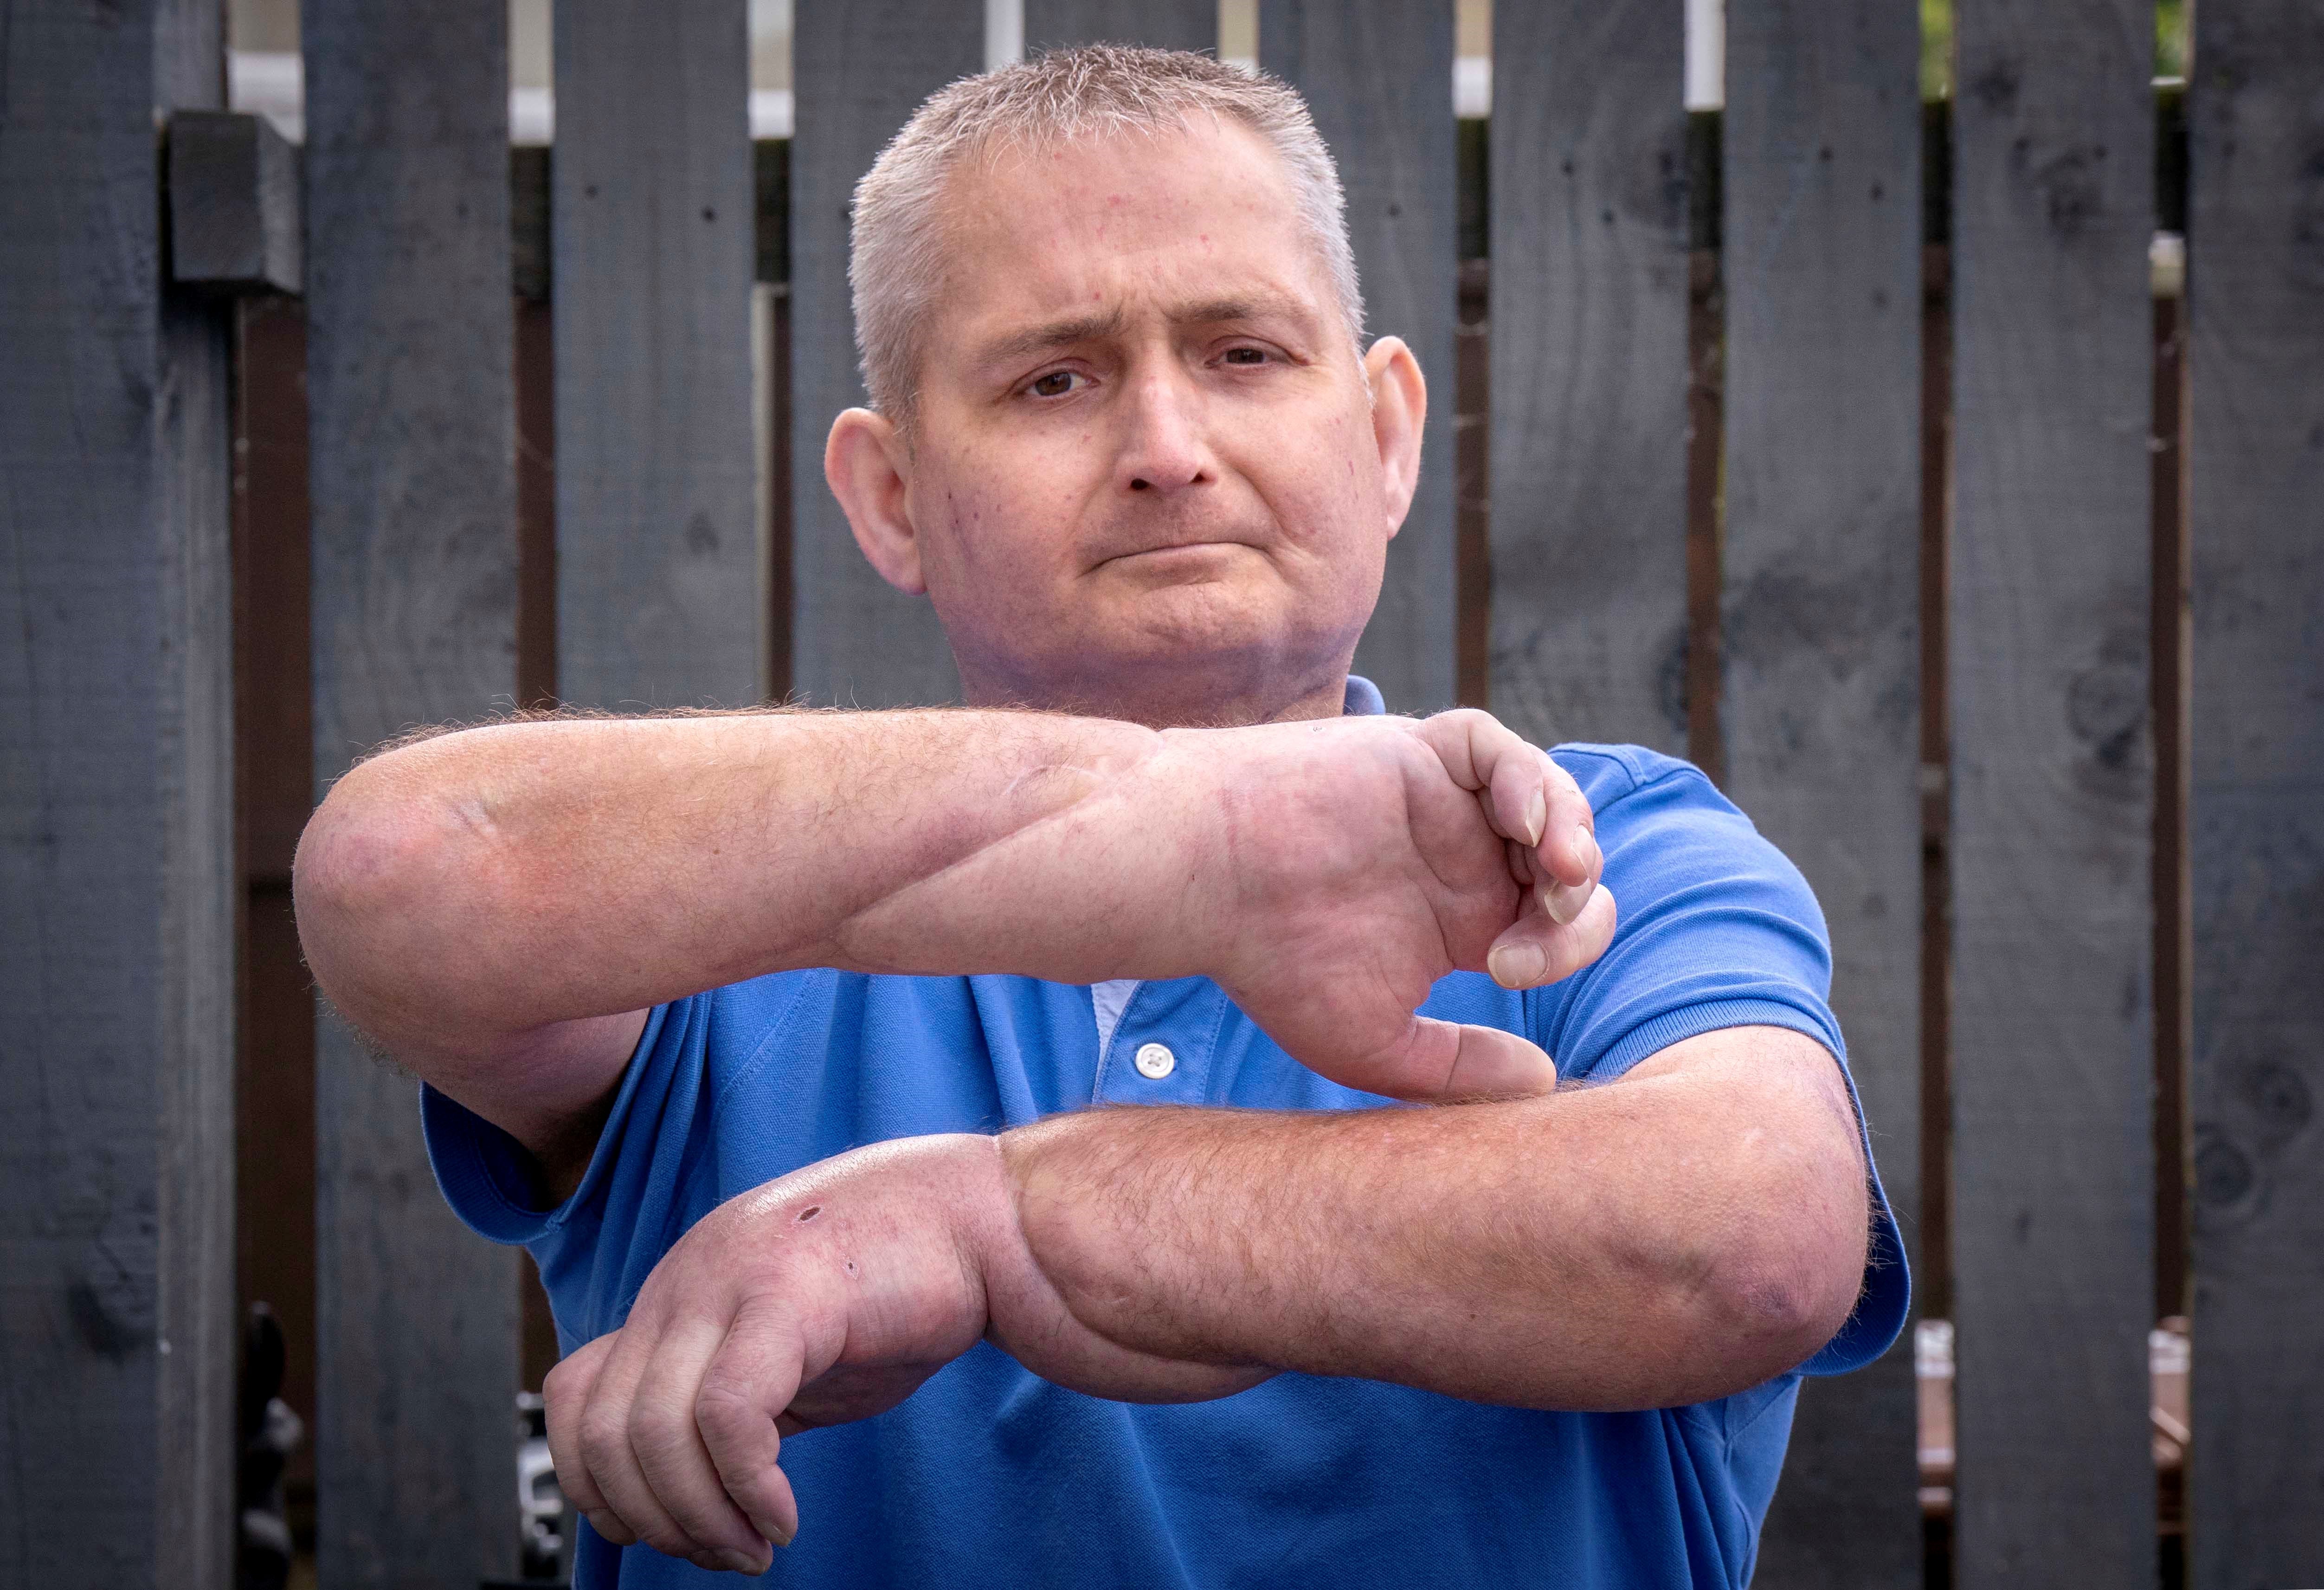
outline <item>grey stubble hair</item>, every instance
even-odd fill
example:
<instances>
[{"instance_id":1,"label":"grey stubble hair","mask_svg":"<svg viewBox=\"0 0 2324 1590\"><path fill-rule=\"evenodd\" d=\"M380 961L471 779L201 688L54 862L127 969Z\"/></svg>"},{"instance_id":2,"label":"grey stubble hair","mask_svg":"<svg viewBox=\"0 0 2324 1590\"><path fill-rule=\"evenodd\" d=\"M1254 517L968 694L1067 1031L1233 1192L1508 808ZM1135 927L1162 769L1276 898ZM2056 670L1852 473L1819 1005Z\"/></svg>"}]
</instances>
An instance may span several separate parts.
<instances>
[{"instance_id":1,"label":"grey stubble hair","mask_svg":"<svg viewBox=\"0 0 2324 1590\"><path fill-rule=\"evenodd\" d=\"M1281 80L1190 52L1095 44L1052 51L1008 67L956 81L930 97L890 142L853 190L849 274L859 363L872 406L906 428L911 421L925 324L942 290L945 263L944 202L950 180L969 160L1070 142L1172 132L1200 117L1232 122L1256 134L1284 162L1303 226L1322 258L1351 343L1360 351L1365 317L1336 165L1299 94Z\"/></svg>"}]
</instances>

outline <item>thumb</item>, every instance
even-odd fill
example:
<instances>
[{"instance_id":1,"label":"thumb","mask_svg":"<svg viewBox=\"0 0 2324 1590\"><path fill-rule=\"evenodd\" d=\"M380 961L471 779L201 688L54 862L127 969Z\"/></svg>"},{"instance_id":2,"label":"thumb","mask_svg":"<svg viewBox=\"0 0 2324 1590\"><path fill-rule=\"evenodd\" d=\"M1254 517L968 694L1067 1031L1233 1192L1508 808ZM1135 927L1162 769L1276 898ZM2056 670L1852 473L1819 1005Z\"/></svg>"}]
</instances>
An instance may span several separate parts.
<instances>
[{"instance_id":1,"label":"thumb","mask_svg":"<svg viewBox=\"0 0 2324 1590\"><path fill-rule=\"evenodd\" d=\"M1432 1103L1530 1096L1553 1092L1558 1084L1555 1063L1546 1052L1521 1036L1489 1027L1461 1024L1414 1015L1401 1041L1356 1067L1334 1068L1328 1074L1347 1086L1411 1102Z\"/></svg>"}]
</instances>

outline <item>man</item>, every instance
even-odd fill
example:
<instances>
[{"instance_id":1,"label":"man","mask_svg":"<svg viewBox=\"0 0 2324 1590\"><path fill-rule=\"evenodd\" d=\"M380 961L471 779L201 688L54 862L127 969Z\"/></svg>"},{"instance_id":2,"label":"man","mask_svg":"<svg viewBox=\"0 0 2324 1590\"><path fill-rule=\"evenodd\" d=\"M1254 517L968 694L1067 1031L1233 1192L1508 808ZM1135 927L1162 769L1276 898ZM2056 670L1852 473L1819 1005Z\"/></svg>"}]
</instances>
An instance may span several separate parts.
<instances>
[{"instance_id":1,"label":"man","mask_svg":"<svg viewBox=\"0 0 2324 1590\"><path fill-rule=\"evenodd\" d=\"M1481 713L1394 719L1348 668L1419 467L1422 378L1395 337L1367 349L1332 162L1291 91L1192 55L1090 48L955 84L924 106L857 191L853 285L871 406L838 417L825 467L865 554L891 583L932 599L958 661L967 709L892 713L787 712L503 724L422 740L357 767L318 812L297 864L301 930L318 982L346 1014L421 1077L430 1151L445 1193L473 1226L539 1259L567 1353L548 1387L558 1474L585 1512L583 1585L674 1585L722 1567L798 1585L1242 1584L1731 1585L1748 1578L1803 1365L1836 1373L1878 1354L1902 1321L1904 1277L1840 1058L1821 919L1798 874L1689 766L1631 747L1531 748Z\"/></svg>"}]
</instances>

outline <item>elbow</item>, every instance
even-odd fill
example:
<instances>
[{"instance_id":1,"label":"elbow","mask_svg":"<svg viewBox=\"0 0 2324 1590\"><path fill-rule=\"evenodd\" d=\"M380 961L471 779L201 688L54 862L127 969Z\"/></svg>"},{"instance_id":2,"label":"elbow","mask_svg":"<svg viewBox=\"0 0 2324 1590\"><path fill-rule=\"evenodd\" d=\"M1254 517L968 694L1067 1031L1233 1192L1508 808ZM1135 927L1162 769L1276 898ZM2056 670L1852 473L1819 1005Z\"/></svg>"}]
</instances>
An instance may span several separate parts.
<instances>
[{"instance_id":1,"label":"elbow","mask_svg":"<svg viewBox=\"0 0 2324 1590\"><path fill-rule=\"evenodd\" d=\"M1707 1329L1733 1367L1737 1391L1795 1368L1819 1352L1845 1325L1860 1294L1869 1233L1868 1207L1858 1172L1855 1197L1794 1197L1760 1206L1750 1238L1734 1243L1709 1270L1703 1294Z\"/></svg>"},{"instance_id":2,"label":"elbow","mask_svg":"<svg viewBox=\"0 0 2324 1590\"><path fill-rule=\"evenodd\" d=\"M299 841L292 869L293 902L302 952L321 992L352 1021L374 1032L389 1012L382 1007L387 990L405 982L425 958L433 935L428 922L441 916L452 882L470 869L458 855L461 838L401 777L392 756L360 765L335 786L310 818Z\"/></svg>"}]
</instances>

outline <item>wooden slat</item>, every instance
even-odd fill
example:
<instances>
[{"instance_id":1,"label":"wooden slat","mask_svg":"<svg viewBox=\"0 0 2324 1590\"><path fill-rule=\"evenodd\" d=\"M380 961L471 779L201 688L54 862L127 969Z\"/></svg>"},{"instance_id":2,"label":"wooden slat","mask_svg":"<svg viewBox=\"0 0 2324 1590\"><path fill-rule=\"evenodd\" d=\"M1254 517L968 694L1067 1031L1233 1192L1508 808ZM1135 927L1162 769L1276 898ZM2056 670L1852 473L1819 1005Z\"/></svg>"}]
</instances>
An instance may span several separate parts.
<instances>
[{"instance_id":1,"label":"wooden slat","mask_svg":"<svg viewBox=\"0 0 2324 1590\"><path fill-rule=\"evenodd\" d=\"M1379 685L1392 711L1424 712L1452 706L1456 698L1456 547L1453 432L1455 330L1458 303L1456 130L1451 99L1454 11L1450 0L1366 0L1344 5L1312 0L1269 0L1260 9L1260 64L1300 89L1337 161L1346 194L1349 227L1367 305L1368 336L1397 335L1411 345L1430 394L1418 491L1401 532L1389 546L1384 592L1357 652L1355 668Z\"/></svg>"},{"instance_id":2,"label":"wooden slat","mask_svg":"<svg viewBox=\"0 0 2324 1590\"><path fill-rule=\"evenodd\" d=\"M1529 739L1634 742L1676 753L1685 748L1686 525L1689 256L1682 7L1669 0L1559 1L1496 6L1491 171L1492 710Z\"/></svg>"},{"instance_id":3,"label":"wooden slat","mask_svg":"<svg viewBox=\"0 0 2324 1590\"><path fill-rule=\"evenodd\" d=\"M1213 51L1218 45L1218 5L1215 0L1024 0L1024 38L1029 52L1055 45L1102 42L1192 51Z\"/></svg>"},{"instance_id":4,"label":"wooden slat","mask_svg":"<svg viewBox=\"0 0 2324 1590\"><path fill-rule=\"evenodd\" d=\"M825 480L820 462L830 425L841 409L865 402L856 362L847 278L849 205L854 184L924 97L950 80L982 69L984 45L982 8L932 0L854 0L798 7L793 38L797 129L790 153L792 307L796 329L791 421L794 603L791 686L815 703L870 707L949 702L960 695L956 671L929 603L896 593L866 564Z\"/></svg>"},{"instance_id":5,"label":"wooden slat","mask_svg":"<svg viewBox=\"0 0 2324 1590\"><path fill-rule=\"evenodd\" d=\"M516 565L506 9L440 0L383 6L355 0L313 0L304 11L316 781L319 793L366 747L413 724L477 716L514 694ZM423 1157L414 1084L366 1055L353 1031L325 1012L318 1031L318 1572L331 1586L462 1585L513 1566L515 1530L512 1397L516 1387L516 1256L463 1230L438 1194Z\"/></svg>"},{"instance_id":6,"label":"wooden slat","mask_svg":"<svg viewBox=\"0 0 2324 1590\"><path fill-rule=\"evenodd\" d=\"M2200 7L2191 101L2192 150L2190 285L2194 626L2192 774L2195 1166L2191 1582L2206 1590L2324 1584L2324 1360L2317 1351L2324 1299L2324 961L2315 939L2324 898L2324 35L2313 6L2286 0Z\"/></svg>"},{"instance_id":7,"label":"wooden slat","mask_svg":"<svg viewBox=\"0 0 2324 1590\"><path fill-rule=\"evenodd\" d=\"M7 394L0 400L0 1026L9 1034L0 1105L0 1584L223 1587L231 1582L234 1382L232 1095L233 922L226 329L223 310L164 294L155 111L221 102L217 9L167 1L125 12L54 6L10 13L0 46L0 321Z\"/></svg>"},{"instance_id":8,"label":"wooden slat","mask_svg":"<svg viewBox=\"0 0 2324 1590\"><path fill-rule=\"evenodd\" d=\"M1886 0L1734 0L1729 5L1723 158L1725 505L1720 703L1727 790L1807 876L1825 911L1834 952L1832 995L1886 1188L1911 1244L1918 1200L1921 804L1918 710L1921 477L1920 38L1916 11ZM1757 1583L1773 1587L1917 1588L1922 1578L1913 1340L1908 1330L1875 1366L1803 1387L1782 1486L1766 1525Z\"/></svg>"},{"instance_id":9,"label":"wooden slat","mask_svg":"<svg viewBox=\"0 0 2324 1590\"><path fill-rule=\"evenodd\" d=\"M555 25L558 142L553 162L558 471L558 681L564 699L601 708L748 704L758 698L760 605L751 382L750 296L755 250L752 166L747 113L749 53L745 0L687 0L650 6L625 0L562 0Z\"/></svg>"},{"instance_id":10,"label":"wooden slat","mask_svg":"<svg viewBox=\"0 0 2324 1590\"><path fill-rule=\"evenodd\" d=\"M1920 1183L1920 22L1911 7L1858 0L1801 8L1784 0L1738 0L1727 9L1727 116L1722 132L1727 482L1719 713L1728 791L1808 877L1831 928L1831 994L1887 1193L1913 1246ZM1921 1575L1912 1336L1906 1331L1877 1365L1802 1387L1784 1474L1764 1532L1759 1582L1771 1585L1918 1585Z\"/></svg>"},{"instance_id":11,"label":"wooden slat","mask_svg":"<svg viewBox=\"0 0 2324 1590\"><path fill-rule=\"evenodd\" d=\"M2153 781L2149 698L2151 303L2146 254L2153 224L2153 11L2135 0L2025 0L1960 10L1954 137L1955 532L1950 632L1952 746L1954 1282L1958 1349L1957 1569L1960 1589L2037 1584L2151 1585L2158 1576L2146 1349L2153 1297L2150 849Z\"/></svg>"}]
</instances>

